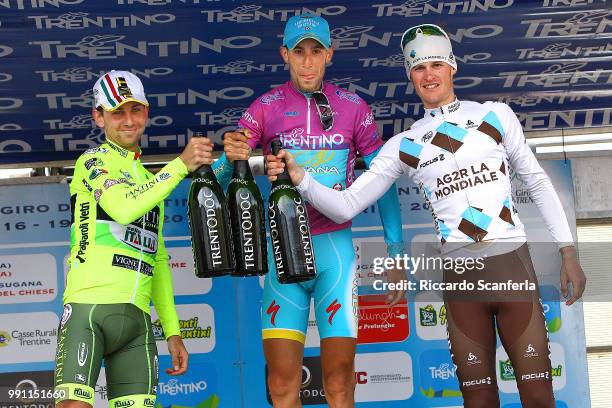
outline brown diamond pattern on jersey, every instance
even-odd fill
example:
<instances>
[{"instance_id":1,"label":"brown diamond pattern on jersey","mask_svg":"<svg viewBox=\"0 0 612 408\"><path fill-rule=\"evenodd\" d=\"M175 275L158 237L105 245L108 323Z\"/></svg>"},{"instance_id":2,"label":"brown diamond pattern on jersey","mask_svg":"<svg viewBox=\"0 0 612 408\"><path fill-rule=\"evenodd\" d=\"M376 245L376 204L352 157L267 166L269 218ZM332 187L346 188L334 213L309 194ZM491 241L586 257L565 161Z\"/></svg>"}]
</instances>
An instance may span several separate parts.
<instances>
[{"instance_id":1,"label":"brown diamond pattern on jersey","mask_svg":"<svg viewBox=\"0 0 612 408\"><path fill-rule=\"evenodd\" d=\"M431 144L435 145L449 152L454 153L463 145L463 142L457 140L452 138L445 134L440 132L437 132L431 142Z\"/></svg>"},{"instance_id":2,"label":"brown diamond pattern on jersey","mask_svg":"<svg viewBox=\"0 0 612 408\"><path fill-rule=\"evenodd\" d=\"M489 136L496 141L497 144L500 144L502 140L502 137L499 131L493 126L487 122L483 121L477 129L479 131Z\"/></svg>"},{"instance_id":3,"label":"brown diamond pattern on jersey","mask_svg":"<svg viewBox=\"0 0 612 408\"><path fill-rule=\"evenodd\" d=\"M500 169L499 169L501 173L504 173L502 174L506 175L506 171L505 162L502 162Z\"/></svg>"},{"instance_id":4,"label":"brown diamond pattern on jersey","mask_svg":"<svg viewBox=\"0 0 612 408\"><path fill-rule=\"evenodd\" d=\"M511 212L509 208L504 205L501 210L499 216L499 218L508 223L514 226L515 225L513 221L511 216Z\"/></svg>"},{"instance_id":5,"label":"brown diamond pattern on jersey","mask_svg":"<svg viewBox=\"0 0 612 408\"><path fill-rule=\"evenodd\" d=\"M405 163L407 165L415 169L417 168L419 163L420 159L416 157L401 151L399 153L399 157L401 161Z\"/></svg>"},{"instance_id":6,"label":"brown diamond pattern on jersey","mask_svg":"<svg viewBox=\"0 0 612 408\"><path fill-rule=\"evenodd\" d=\"M489 232L477 226L471 222L463 218L460 223L458 229L463 233L471 238L476 242L479 242L483 240L485 235Z\"/></svg>"}]
</instances>

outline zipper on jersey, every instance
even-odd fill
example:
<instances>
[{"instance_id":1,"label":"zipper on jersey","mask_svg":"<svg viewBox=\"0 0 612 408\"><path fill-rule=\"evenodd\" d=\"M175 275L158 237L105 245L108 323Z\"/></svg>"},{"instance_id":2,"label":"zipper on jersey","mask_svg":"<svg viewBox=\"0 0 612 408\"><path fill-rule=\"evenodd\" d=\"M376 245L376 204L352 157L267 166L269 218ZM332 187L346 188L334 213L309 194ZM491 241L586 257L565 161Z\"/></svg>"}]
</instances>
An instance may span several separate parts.
<instances>
[{"instance_id":1,"label":"zipper on jersey","mask_svg":"<svg viewBox=\"0 0 612 408\"><path fill-rule=\"evenodd\" d=\"M307 136L310 135L311 131L311 113L310 104L311 98L306 96L305 97L307 100L307 125L306 134Z\"/></svg>"},{"instance_id":2,"label":"zipper on jersey","mask_svg":"<svg viewBox=\"0 0 612 408\"><path fill-rule=\"evenodd\" d=\"M139 261L137 270L137 274L130 303L134 305L134 300L137 290L140 278L141 272L143 254L142 241L141 243ZM137 179L139 183L143 183L137 170L137 160L133 160L132 167L133 173ZM142 220L142 228L140 232L142 238L144 236L145 224L145 218L143 215Z\"/></svg>"}]
</instances>

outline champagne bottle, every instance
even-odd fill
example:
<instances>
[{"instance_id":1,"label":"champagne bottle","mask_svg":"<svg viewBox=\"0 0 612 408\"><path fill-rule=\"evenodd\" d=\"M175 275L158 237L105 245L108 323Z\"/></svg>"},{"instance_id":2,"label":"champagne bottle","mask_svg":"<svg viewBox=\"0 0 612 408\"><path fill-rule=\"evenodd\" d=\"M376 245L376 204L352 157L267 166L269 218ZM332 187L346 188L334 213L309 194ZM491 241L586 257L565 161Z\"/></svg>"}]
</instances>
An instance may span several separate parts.
<instances>
[{"instance_id":1,"label":"champagne bottle","mask_svg":"<svg viewBox=\"0 0 612 408\"><path fill-rule=\"evenodd\" d=\"M316 267L309 225L308 216L305 204L301 196L294 186L286 170L277 176L277 178L273 183L268 205L268 216L274 261L279 282L284 283L291 283L304 281L312 279L316 276ZM273 140L272 145L272 153L276 156L283 146L279 140Z\"/></svg>"},{"instance_id":2,"label":"champagne bottle","mask_svg":"<svg viewBox=\"0 0 612 408\"><path fill-rule=\"evenodd\" d=\"M231 275L238 276L246 276L263 275L268 272L267 255L267 247L263 200L260 192L253 177L247 160L235 160L233 174L227 192L232 229L236 268Z\"/></svg>"},{"instance_id":3,"label":"champagne bottle","mask_svg":"<svg viewBox=\"0 0 612 408\"><path fill-rule=\"evenodd\" d=\"M226 199L222 189L210 165L203 165L194 172L188 196L188 215L190 228L192 235L192 248L195 264L195 273L198 278L205 278L226 275L235 269L234 255L231 236L231 229ZM194 137L202 137L201 133L197 131Z\"/></svg>"}]
</instances>

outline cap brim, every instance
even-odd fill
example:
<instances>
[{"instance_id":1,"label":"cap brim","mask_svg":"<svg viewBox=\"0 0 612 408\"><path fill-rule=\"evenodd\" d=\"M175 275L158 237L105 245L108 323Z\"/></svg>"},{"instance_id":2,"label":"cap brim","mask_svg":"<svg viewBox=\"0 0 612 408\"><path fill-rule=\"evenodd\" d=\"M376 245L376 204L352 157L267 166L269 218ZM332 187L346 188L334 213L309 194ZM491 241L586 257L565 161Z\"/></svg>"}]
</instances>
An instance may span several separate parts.
<instances>
[{"instance_id":1,"label":"cap brim","mask_svg":"<svg viewBox=\"0 0 612 408\"><path fill-rule=\"evenodd\" d=\"M329 49L330 46L326 45L322 40L321 38L315 35L307 34L306 34L284 44L286 47L290 49L290 50L295 48L300 42L306 39L312 39L320 43L324 48ZM292 47L291 45L290 47L289 43L293 43Z\"/></svg>"},{"instance_id":2,"label":"cap brim","mask_svg":"<svg viewBox=\"0 0 612 408\"><path fill-rule=\"evenodd\" d=\"M149 104L146 98L139 99L133 98L127 98L122 101L122 102L118 104L113 107L109 107L104 104L99 105L99 107L101 107L106 111L110 112L115 110L127 103L130 102L135 102L143 105L149 108Z\"/></svg>"}]
</instances>

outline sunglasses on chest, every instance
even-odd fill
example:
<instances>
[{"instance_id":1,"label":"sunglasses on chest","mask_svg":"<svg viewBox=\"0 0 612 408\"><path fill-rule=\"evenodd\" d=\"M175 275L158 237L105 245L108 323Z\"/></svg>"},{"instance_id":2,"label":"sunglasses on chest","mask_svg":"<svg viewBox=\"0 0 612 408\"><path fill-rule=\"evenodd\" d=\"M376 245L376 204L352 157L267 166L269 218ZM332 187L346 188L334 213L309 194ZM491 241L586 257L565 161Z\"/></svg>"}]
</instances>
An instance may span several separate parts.
<instances>
[{"instance_id":1,"label":"sunglasses on chest","mask_svg":"<svg viewBox=\"0 0 612 408\"><path fill-rule=\"evenodd\" d=\"M312 97L315 101L316 107L322 126L325 131L329 131L333 126L333 113L327 97L322 91L317 91L312 93Z\"/></svg>"}]
</instances>

